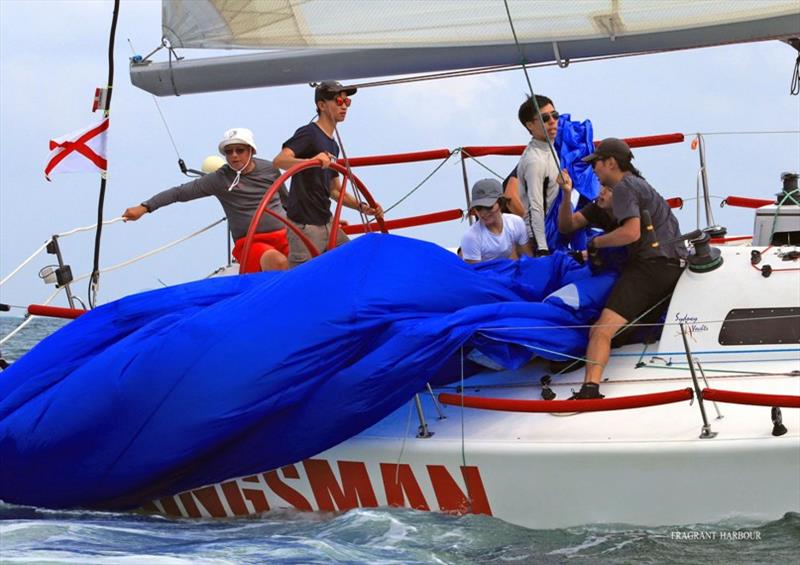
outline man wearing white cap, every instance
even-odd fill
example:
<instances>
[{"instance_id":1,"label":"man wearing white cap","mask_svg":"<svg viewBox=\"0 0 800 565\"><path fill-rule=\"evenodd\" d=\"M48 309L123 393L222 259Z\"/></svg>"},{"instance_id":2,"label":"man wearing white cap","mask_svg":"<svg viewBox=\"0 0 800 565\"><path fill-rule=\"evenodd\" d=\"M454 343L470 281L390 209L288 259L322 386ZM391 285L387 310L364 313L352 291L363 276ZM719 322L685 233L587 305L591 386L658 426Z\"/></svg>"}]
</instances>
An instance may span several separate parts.
<instances>
[{"instance_id":1,"label":"man wearing white cap","mask_svg":"<svg viewBox=\"0 0 800 565\"><path fill-rule=\"evenodd\" d=\"M333 138L337 123L344 121L356 88L344 86L336 81L324 81L315 88L315 102L318 119L297 129L293 136L284 143L281 151L274 159L275 167L286 170L297 164L313 159L320 161L322 169L310 169L299 172L292 178L287 207L287 216L314 245L322 253L327 246L332 228L331 199L338 200L341 186L337 173L328 167L339 155L339 146ZM290 231L288 237L290 249L289 266L294 267L311 259L311 253L297 235ZM349 194L344 194L343 205L369 215L382 215L381 206L372 207ZM349 241L348 236L339 228L336 239L336 247Z\"/></svg>"},{"instance_id":2,"label":"man wearing white cap","mask_svg":"<svg viewBox=\"0 0 800 565\"><path fill-rule=\"evenodd\" d=\"M213 172L184 184L165 190L136 206L126 209L123 215L126 221L135 221L146 213L177 202L184 202L210 196L216 197L224 209L232 236L236 242L233 251L234 256L241 264L245 237L253 217L265 193L279 177L279 173L270 161L254 157L257 151L252 132L244 127L227 130L218 146L219 152L225 156L227 164ZM245 264L245 272L255 272L261 270L285 270L287 266L288 245L285 224L265 212L260 219L256 235ZM280 197L276 193L268 204L269 210L281 216L285 216Z\"/></svg>"}]
</instances>

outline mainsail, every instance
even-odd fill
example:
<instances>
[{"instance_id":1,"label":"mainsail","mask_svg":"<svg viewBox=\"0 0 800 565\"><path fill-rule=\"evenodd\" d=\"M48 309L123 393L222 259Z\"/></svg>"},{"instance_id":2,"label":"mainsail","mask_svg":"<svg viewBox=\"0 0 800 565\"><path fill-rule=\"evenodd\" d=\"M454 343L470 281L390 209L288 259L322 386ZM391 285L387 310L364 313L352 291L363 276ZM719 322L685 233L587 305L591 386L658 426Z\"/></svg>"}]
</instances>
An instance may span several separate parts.
<instances>
[{"instance_id":1,"label":"mainsail","mask_svg":"<svg viewBox=\"0 0 800 565\"><path fill-rule=\"evenodd\" d=\"M174 61L168 63L136 62L131 66L132 84L158 95L169 95L292 84L329 79L360 79L369 77L517 64L522 60L513 38L503 0L442 0L435 2L412 0L163 0L162 17L163 36L176 48L226 49L267 49L271 51L236 56ZM586 58L652 52L793 37L800 33L800 3L795 0L508 0L508 7L527 63L560 62Z\"/></svg>"}]
</instances>

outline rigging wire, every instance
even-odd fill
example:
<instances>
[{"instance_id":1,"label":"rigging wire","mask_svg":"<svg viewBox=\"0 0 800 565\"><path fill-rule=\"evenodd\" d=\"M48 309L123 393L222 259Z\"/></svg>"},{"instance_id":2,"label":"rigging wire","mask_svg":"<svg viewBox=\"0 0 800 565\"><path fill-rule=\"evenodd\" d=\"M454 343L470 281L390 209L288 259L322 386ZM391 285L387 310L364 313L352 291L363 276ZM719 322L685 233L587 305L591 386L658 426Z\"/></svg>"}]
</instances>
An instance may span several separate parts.
<instances>
[{"instance_id":1,"label":"rigging wire","mask_svg":"<svg viewBox=\"0 0 800 565\"><path fill-rule=\"evenodd\" d=\"M542 119L541 110L538 104L527 68L527 62L521 45L518 39L513 21L508 4L508 0L504 0L504 4L510 26L516 47L520 55L522 69L529 89L530 97L532 104L536 111L536 115L544 129L544 122ZM564 180L560 160L555 150L553 143L546 131L544 136L549 148L551 155L555 161L559 179L563 184Z\"/></svg>"},{"instance_id":2,"label":"rigging wire","mask_svg":"<svg viewBox=\"0 0 800 565\"><path fill-rule=\"evenodd\" d=\"M748 135L771 134L800 134L800 130L749 130L747 131L729 131L707 132L696 132L695 135L709 136L714 135Z\"/></svg>"},{"instance_id":3,"label":"rigging wire","mask_svg":"<svg viewBox=\"0 0 800 565\"><path fill-rule=\"evenodd\" d=\"M447 158L446 158L433 169L428 175L406 194L393 204L384 210L384 215L396 207L408 198L421 187L435 174L443 167L452 156L460 151L460 147L451 151Z\"/></svg>"},{"instance_id":4,"label":"rigging wire","mask_svg":"<svg viewBox=\"0 0 800 565\"><path fill-rule=\"evenodd\" d=\"M209 225L187 235L147 252L127 260L105 268L101 270L101 273L107 273L121 268L166 250L179 244L187 240L197 236L226 221L226 218L223 217ZM86 274L75 278L74 281L78 281L87 278L90 274Z\"/></svg>"},{"instance_id":5,"label":"rigging wire","mask_svg":"<svg viewBox=\"0 0 800 565\"><path fill-rule=\"evenodd\" d=\"M356 186L351 166L341 137L335 122L334 124L334 130L339 146L341 149L349 179L350 179L351 189L358 204L358 214L367 231L372 231L369 224L369 220L361 205L364 201L357 186Z\"/></svg>"},{"instance_id":6,"label":"rigging wire","mask_svg":"<svg viewBox=\"0 0 800 565\"><path fill-rule=\"evenodd\" d=\"M152 99L163 124L165 128L172 146L180 163L182 159L176 143L156 96L151 94ZM128 39L128 43L134 56L136 55L136 52L129 37ZM163 45L157 48L156 50L162 49Z\"/></svg>"}]
</instances>

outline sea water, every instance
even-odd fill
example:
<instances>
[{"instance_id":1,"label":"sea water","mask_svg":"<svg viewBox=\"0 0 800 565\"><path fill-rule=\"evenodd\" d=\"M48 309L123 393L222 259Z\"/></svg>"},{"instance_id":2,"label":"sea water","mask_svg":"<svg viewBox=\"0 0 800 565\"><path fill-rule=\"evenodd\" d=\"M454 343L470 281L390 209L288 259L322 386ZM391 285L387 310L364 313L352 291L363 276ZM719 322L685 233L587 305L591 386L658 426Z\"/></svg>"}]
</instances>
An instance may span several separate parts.
<instances>
[{"instance_id":1,"label":"sea water","mask_svg":"<svg viewBox=\"0 0 800 565\"><path fill-rule=\"evenodd\" d=\"M545 530L527 529L485 516L452 516L398 509L362 509L339 513L312 513L280 511L250 518L205 520L168 518L128 513L53 510L0 504L0 563L85 563L116 564L155 563L159 564L294 563L557 563L563 562L720 564L739 563L800 563L800 514L791 512L772 521L754 521L736 516L718 523L652 527L623 524L591 524L572 528ZM2 354L11 362L64 323L37 319L2 347ZM0 318L0 336L6 336L21 320L17 318ZM576 488L580 485L542 485L542 488Z\"/></svg>"}]
</instances>

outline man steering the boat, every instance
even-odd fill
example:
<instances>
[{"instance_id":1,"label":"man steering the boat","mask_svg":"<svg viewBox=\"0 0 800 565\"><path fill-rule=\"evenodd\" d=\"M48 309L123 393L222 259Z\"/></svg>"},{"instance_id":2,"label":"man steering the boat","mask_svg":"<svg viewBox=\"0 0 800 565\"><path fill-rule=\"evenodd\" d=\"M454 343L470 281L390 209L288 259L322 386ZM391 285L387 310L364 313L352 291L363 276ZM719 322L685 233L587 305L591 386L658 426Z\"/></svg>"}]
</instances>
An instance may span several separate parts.
<instances>
[{"instance_id":1,"label":"man steering the boat","mask_svg":"<svg viewBox=\"0 0 800 565\"><path fill-rule=\"evenodd\" d=\"M330 201L339 199L341 184L337 173L328 167L339 156L339 147L334 137L337 124L345 120L353 95L357 92L357 88L347 87L336 81L324 81L315 88L315 104L318 118L312 122L299 128L283 145L281 151L273 160L276 167L286 170L295 165L311 159L318 160L323 168L303 170L292 177L286 215L321 253L326 249L332 228L332 214L330 210ZM312 259L311 251L291 229L288 234L289 250L289 267L292 268ZM365 202L359 202L352 194L345 193L343 205L369 215L381 216L383 212L380 205L372 207ZM336 235L336 247L349 241L349 237L339 228Z\"/></svg>"},{"instance_id":2,"label":"man steering the boat","mask_svg":"<svg viewBox=\"0 0 800 565\"><path fill-rule=\"evenodd\" d=\"M583 158L584 162L590 163L603 188L597 202L589 205L574 213L570 209L572 180L564 169L559 183L564 193L559 213L559 230L568 234L593 222L607 232L594 238L588 244L589 261L597 254L598 249L627 246L628 259L608 298L599 318L590 329L584 384L572 399L604 398L598 390L603 371L609 359L612 339L625 326L664 304L673 291L684 268L687 250L683 242L674 242L680 235L679 223L664 198L646 181L632 164L633 155L628 145L622 139L608 138L602 141L591 154ZM648 241L646 234L654 230L655 241Z\"/></svg>"},{"instance_id":3,"label":"man steering the boat","mask_svg":"<svg viewBox=\"0 0 800 565\"><path fill-rule=\"evenodd\" d=\"M215 171L181 185L163 191L138 205L126 209L123 213L124 221L136 221L145 214L176 202L184 202L210 196L215 196L223 207L235 244L232 253L241 264L244 244L249 226L265 193L279 177L279 173L270 161L254 157L257 151L252 131L243 127L227 130L218 145L219 152L224 155L227 163ZM281 221L268 214L263 214L259 222L256 235L245 263L245 273L287 269L288 243L286 237L286 227ZM269 210L281 216L285 215L279 194L275 194L268 204Z\"/></svg>"},{"instance_id":4,"label":"man steering the boat","mask_svg":"<svg viewBox=\"0 0 800 565\"><path fill-rule=\"evenodd\" d=\"M521 157L516 169L518 180L518 195L506 190L506 196L510 198L510 207L512 211L524 210L524 217L529 237L536 255L545 255L550 253L547 240L545 217L554 204L560 190L556 181L559 175L559 168L550 149L550 144L555 140L558 130L558 114L551 99L542 95L535 95L535 101L540 111L538 115L530 97L519 107L518 118L532 137Z\"/></svg>"}]
</instances>

